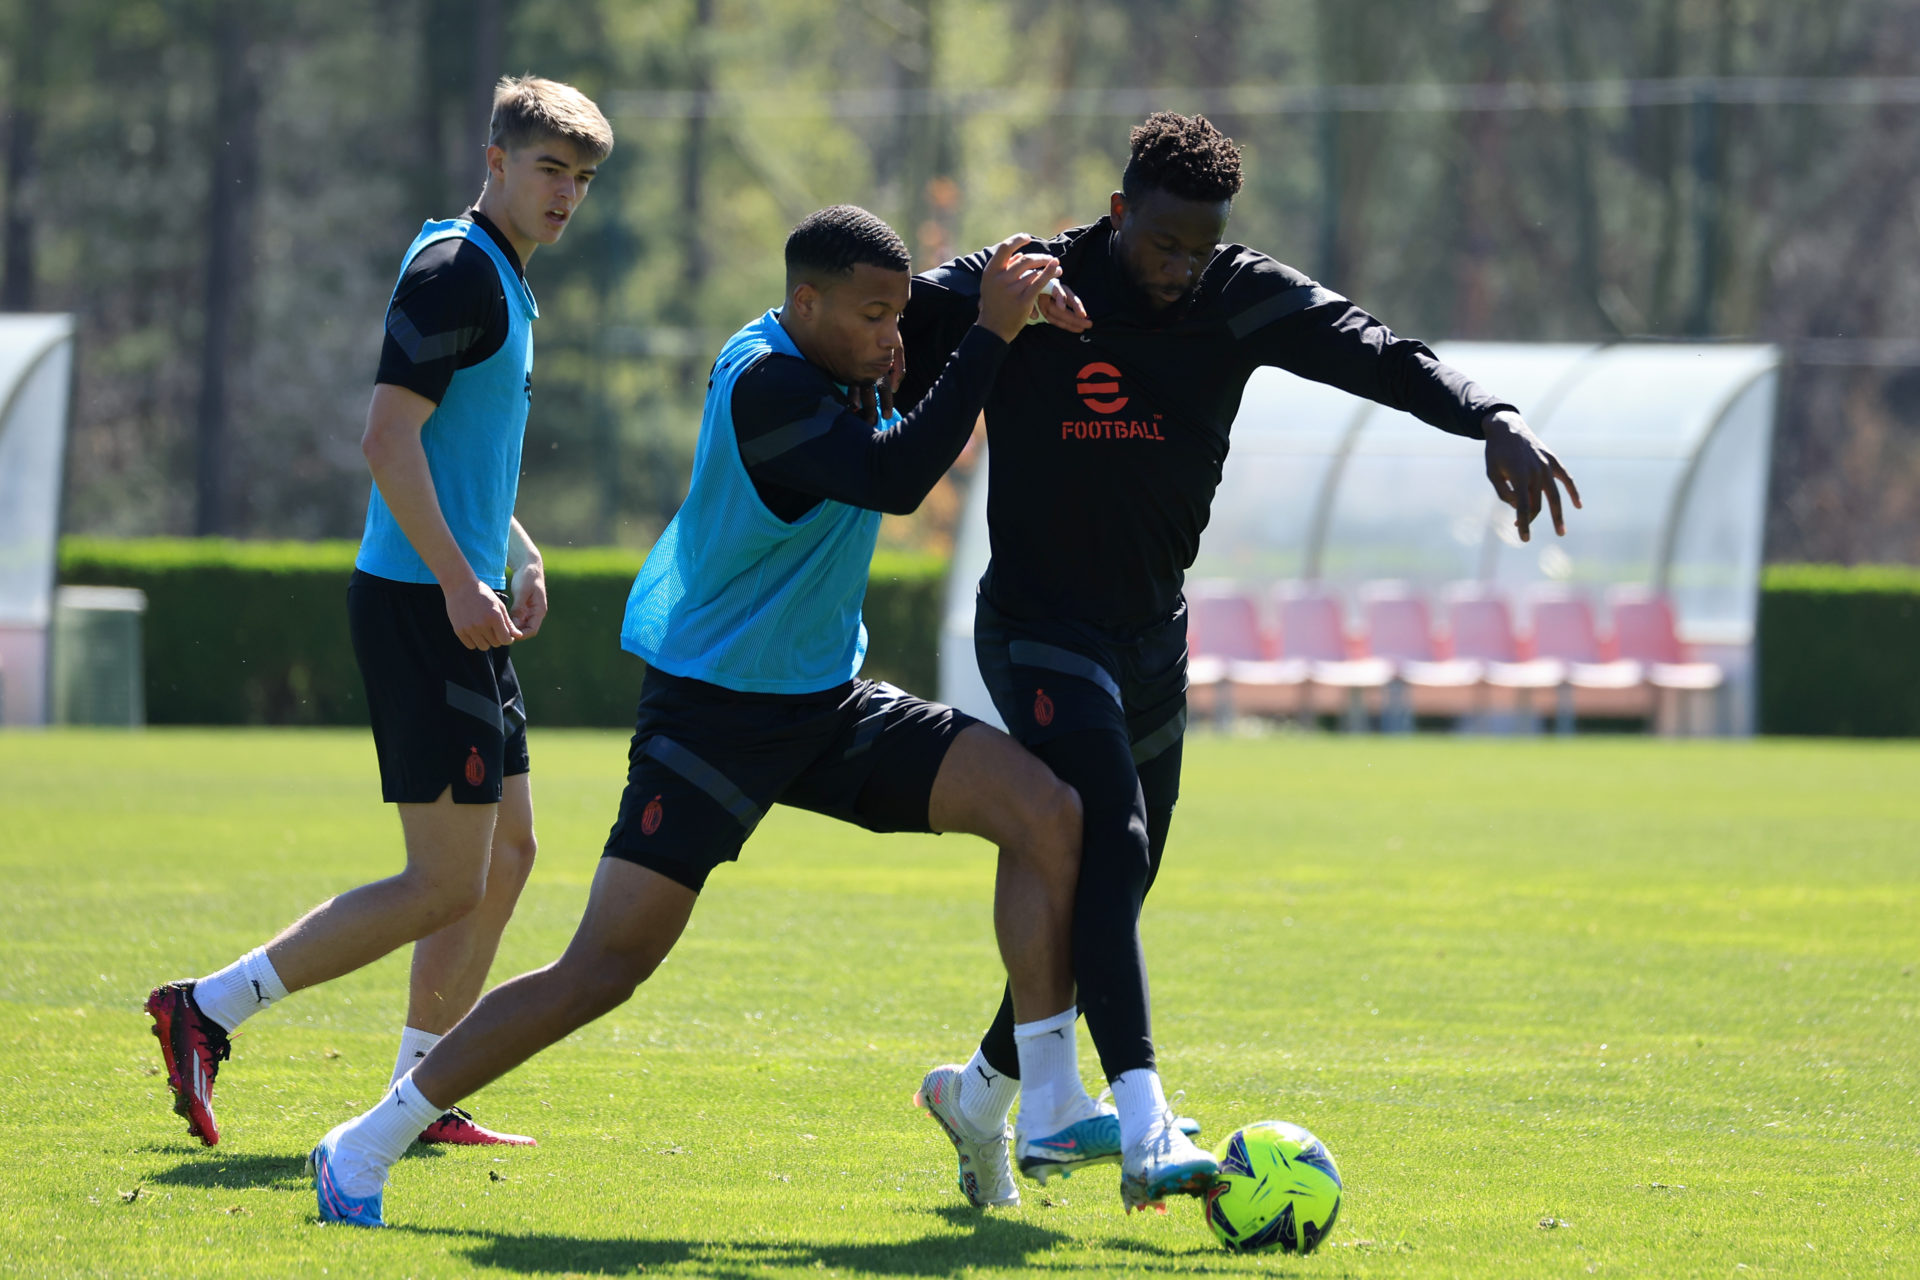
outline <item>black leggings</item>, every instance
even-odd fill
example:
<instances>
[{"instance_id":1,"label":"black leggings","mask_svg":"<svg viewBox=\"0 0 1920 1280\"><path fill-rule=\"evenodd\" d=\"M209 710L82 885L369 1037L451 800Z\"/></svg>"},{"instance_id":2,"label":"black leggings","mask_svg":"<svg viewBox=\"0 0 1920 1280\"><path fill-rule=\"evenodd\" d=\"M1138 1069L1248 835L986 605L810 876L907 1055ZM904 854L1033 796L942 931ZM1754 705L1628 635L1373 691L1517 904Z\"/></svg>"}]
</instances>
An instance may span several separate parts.
<instances>
[{"instance_id":1,"label":"black leggings","mask_svg":"<svg viewBox=\"0 0 1920 1280\"><path fill-rule=\"evenodd\" d=\"M1129 1070L1155 1067L1148 984L1137 925L1142 903L1158 873L1179 789L1183 740L1136 768L1127 739L1115 731L1085 730L1030 747L1034 754L1081 795L1085 827L1082 863L1076 896L1073 953L1079 1003L1109 1081ZM1010 989L981 1043L982 1056L993 1069L1017 1080L1019 1073Z\"/></svg>"}]
</instances>

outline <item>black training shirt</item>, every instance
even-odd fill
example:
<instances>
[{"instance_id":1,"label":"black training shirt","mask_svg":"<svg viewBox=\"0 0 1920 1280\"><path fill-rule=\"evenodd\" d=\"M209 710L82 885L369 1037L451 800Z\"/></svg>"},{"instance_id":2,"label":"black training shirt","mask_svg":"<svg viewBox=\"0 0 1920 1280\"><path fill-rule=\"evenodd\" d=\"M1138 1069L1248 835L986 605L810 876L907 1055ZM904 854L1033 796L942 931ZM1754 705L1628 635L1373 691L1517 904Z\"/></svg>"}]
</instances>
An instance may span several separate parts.
<instances>
[{"instance_id":1,"label":"black training shirt","mask_svg":"<svg viewBox=\"0 0 1920 1280\"><path fill-rule=\"evenodd\" d=\"M891 428L878 430L850 406L848 394L827 372L806 360L777 353L764 356L736 379L731 405L738 449L762 502L783 521L795 522L825 499L897 515L913 512L965 447L1008 346L997 335L968 321L951 354L913 409Z\"/></svg>"},{"instance_id":2,"label":"black training shirt","mask_svg":"<svg viewBox=\"0 0 1920 1280\"><path fill-rule=\"evenodd\" d=\"M1483 439L1485 415L1506 405L1436 358L1424 344L1398 336L1367 313L1290 267L1240 245L1220 245L1186 301L1154 312L1110 251L1111 227L1104 219L1026 248L1061 259L1064 281L1083 299L1094 326L1079 336L1049 325L1031 325L1012 343L985 407L990 446L988 509L992 562L983 588L994 607L1016 618L1069 618L1126 627L1161 619L1173 609L1207 523L1245 385L1257 367L1269 364L1402 410L1453 434ZM902 328L908 362L899 404L915 404L974 315L988 249L916 275Z\"/></svg>"},{"instance_id":3,"label":"black training shirt","mask_svg":"<svg viewBox=\"0 0 1920 1280\"><path fill-rule=\"evenodd\" d=\"M438 404L442 400L455 372L481 364L500 350L509 333L508 302L495 264L483 248L467 239L449 239L427 246L406 266L386 313L385 335L376 382L404 387ZM460 216L473 222L495 242L518 275L524 276L524 267L511 244L493 222L474 208Z\"/></svg>"}]
</instances>

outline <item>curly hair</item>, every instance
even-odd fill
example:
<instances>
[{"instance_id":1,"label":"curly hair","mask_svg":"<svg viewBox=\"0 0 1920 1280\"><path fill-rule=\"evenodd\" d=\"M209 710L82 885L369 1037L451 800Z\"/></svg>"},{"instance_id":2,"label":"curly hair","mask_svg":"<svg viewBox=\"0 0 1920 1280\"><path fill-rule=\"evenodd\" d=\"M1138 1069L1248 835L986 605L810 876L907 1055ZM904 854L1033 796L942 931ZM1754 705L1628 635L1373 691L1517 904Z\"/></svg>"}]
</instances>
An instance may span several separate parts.
<instances>
[{"instance_id":1,"label":"curly hair","mask_svg":"<svg viewBox=\"0 0 1920 1280\"><path fill-rule=\"evenodd\" d=\"M854 205L836 205L817 211L800 222L791 232L785 244L785 262L790 280L815 273L845 276L857 265L864 264L903 272L910 269L910 254L896 231L878 216Z\"/></svg>"},{"instance_id":2,"label":"curly hair","mask_svg":"<svg viewBox=\"0 0 1920 1280\"><path fill-rule=\"evenodd\" d=\"M1148 189L1160 190L1184 200L1207 202L1231 201L1241 188L1240 150L1235 143L1203 116L1188 117L1165 111L1154 113L1130 132L1131 155L1122 177L1122 193L1131 200Z\"/></svg>"}]
</instances>

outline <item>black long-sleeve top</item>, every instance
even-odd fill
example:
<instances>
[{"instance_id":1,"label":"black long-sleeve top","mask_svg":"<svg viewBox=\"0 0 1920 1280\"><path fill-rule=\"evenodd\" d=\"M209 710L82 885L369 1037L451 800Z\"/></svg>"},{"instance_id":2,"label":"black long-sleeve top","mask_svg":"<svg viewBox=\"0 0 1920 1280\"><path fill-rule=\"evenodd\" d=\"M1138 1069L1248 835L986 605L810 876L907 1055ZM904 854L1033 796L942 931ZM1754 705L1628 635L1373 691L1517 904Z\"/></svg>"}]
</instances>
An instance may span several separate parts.
<instances>
[{"instance_id":1,"label":"black long-sleeve top","mask_svg":"<svg viewBox=\"0 0 1920 1280\"><path fill-rule=\"evenodd\" d=\"M1423 343L1397 336L1374 317L1292 268L1241 245L1220 245L1186 301L1154 312L1111 254L1111 225L1104 219L1026 248L1060 258L1064 280L1085 302L1094 327L1081 336L1047 325L1031 326L1014 340L986 404L991 565L982 587L995 607L1013 617L1075 619L1126 627L1165 617L1175 604L1209 516L1245 385L1257 366L1273 365L1413 414L1444 431L1482 439L1486 415L1507 405L1437 359ZM911 406L924 394L977 309L980 277L991 251L983 250L916 276L902 328L908 364L898 403Z\"/></svg>"},{"instance_id":2,"label":"black long-sleeve top","mask_svg":"<svg viewBox=\"0 0 1920 1280\"><path fill-rule=\"evenodd\" d=\"M850 407L849 394L819 367L803 359L781 354L767 355L736 379L731 406L739 452L761 499L775 515L791 524L825 499L897 515L912 513L958 456L970 436L1008 347L997 335L969 320L918 393L915 406L890 428L878 429Z\"/></svg>"}]
</instances>

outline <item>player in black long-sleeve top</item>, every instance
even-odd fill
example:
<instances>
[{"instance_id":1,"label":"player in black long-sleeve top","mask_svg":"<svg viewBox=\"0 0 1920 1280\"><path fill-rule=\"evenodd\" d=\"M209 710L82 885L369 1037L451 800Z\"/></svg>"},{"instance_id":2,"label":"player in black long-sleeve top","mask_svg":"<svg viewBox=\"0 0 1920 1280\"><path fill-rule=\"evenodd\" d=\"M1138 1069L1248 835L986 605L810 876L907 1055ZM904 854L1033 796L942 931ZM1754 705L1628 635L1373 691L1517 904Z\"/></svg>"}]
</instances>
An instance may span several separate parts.
<instances>
[{"instance_id":1,"label":"player in black long-sleeve top","mask_svg":"<svg viewBox=\"0 0 1920 1280\"><path fill-rule=\"evenodd\" d=\"M1041 300L1042 319L1011 344L986 407L991 564L980 585L974 638L983 675L1009 730L1082 794L1086 839L1076 911L1075 964L1081 1004L1118 1104L1117 1122L1066 1151L1044 1150L1022 1132L1016 1148L1022 1171L1040 1178L1093 1160L1123 1158L1122 1194L1130 1207L1152 1197L1145 1181L1172 1163L1197 1171L1179 1191L1203 1188L1205 1155L1184 1142L1167 1111L1154 1057L1137 913L1158 868L1178 791L1186 689L1184 574L1194 559L1229 449L1229 431L1252 371L1269 364L1408 412L1444 431L1486 441L1486 473L1525 537L1544 500L1564 534L1559 482L1578 505L1573 483L1514 408L1336 293L1263 253L1220 241L1241 180L1238 148L1203 118L1158 113L1132 132L1132 155L1107 217L1032 247L1062 261L1059 293ZM937 376L973 316L982 254L968 255L916 276L902 329L908 363L898 399L909 406ZM948 1068L954 1100L942 1122L971 1131L1002 1128L1017 1087L1017 1062L1005 1005L970 1064Z\"/></svg>"}]
</instances>

